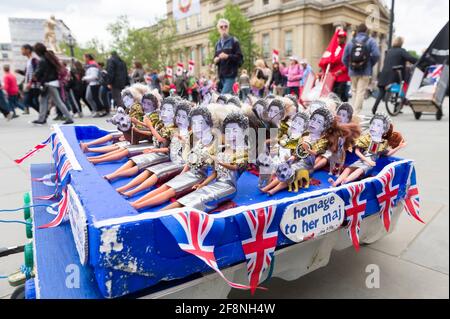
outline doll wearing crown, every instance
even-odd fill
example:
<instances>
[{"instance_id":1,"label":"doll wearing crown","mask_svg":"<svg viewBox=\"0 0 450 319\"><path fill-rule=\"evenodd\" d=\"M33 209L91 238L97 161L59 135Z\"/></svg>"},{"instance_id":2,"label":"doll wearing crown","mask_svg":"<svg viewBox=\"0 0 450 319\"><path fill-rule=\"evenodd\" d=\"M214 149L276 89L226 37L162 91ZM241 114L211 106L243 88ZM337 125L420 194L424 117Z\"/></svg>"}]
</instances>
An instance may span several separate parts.
<instances>
[{"instance_id":1,"label":"doll wearing crown","mask_svg":"<svg viewBox=\"0 0 450 319\"><path fill-rule=\"evenodd\" d=\"M355 153L360 158L343 171L336 181L330 178L330 182L334 188L335 187L355 181L365 176L369 171L375 167L378 159L382 156L391 156L406 146L406 142L403 139L400 133L393 131L393 126L389 117L384 114L377 114L372 117L370 123L369 132L361 136L355 143Z\"/></svg>"},{"instance_id":2,"label":"doll wearing crown","mask_svg":"<svg viewBox=\"0 0 450 319\"><path fill-rule=\"evenodd\" d=\"M197 186L195 191L179 199L162 210L185 207L194 208L206 212L211 212L223 203L234 198L237 192L237 183L239 178L246 169L248 161L248 133L249 123L248 119L245 115L238 113L231 113L225 119L222 127L222 131L225 135L225 145L222 151L214 158L214 171L208 178Z\"/></svg>"},{"instance_id":3,"label":"doll wearing crown","mask_svg":"<svg viewBox=\"0 0 450 319\"><path fill-rule=\"evenodd\" d=\"M341 103L336 110L336 125L341 129L336 130L337 134L332 135L331 138L330 148L322 155L317 158L314 169L319 170L329 164L330 169L328 174L337 176L342 173L346 159L346 155L347 151L351 151L356 140L361 134L360 124L352 117L354 112L352 106L348 103Z\"/></svg>"},{"instance_id":4,"label":"doll wearing crown","mask_svg":"<svg viewBox=\"0 0 450 319\"><path fill-rule=\"evenodd\" d=\"M159 95L155 92L151 92L140 95L136 88L131 87L122 91L122 98L125 109L121 108L118 109L118 113L110 120L107 121L118 126L118 131L107 135L103 137L88 143L80 143L80 147L84 152L93 153L98 153L103 154L115 151L134 142L136 145L138 141L139 135L131 134L132 124L140 124L145 114L152 114L152 117L157 119L157 115L156 111L160 104ZM111 141L115 144L102 147L93 147L97 145L105 144Z\"/></svg>"},{"instance_id":5,"label":"doll wearing crown","mask_svg":"<svg viewBox=\"0 0 450 319\"><path fill-rule=\"evenodd\" d=\"M288 161L289 163L293 163L290 168L286 167L284 163L279 165L277 169L278 176L274 178L272 182L266 187L261 190L269 195L273 195L288 187L290 179L296 179L299 173L305 173L306 187L308 187L309 175L313 173L315 161L318 156L325 153L329 145L329 131L332 127L333 123L333 114L327 109L322 107L313 112L307 124L307 133L298 141L298 145L296 147L296 153Z\"/></svg>"},{"instance_id":6,"label":"doll wearing crown","mask_svg":"<svg viewBox=\"0 0 450 319\"><path fill-rule=\"evenodd\" d=\"M164 141L158 139L152 134L156 131L153 129L161 130L165 128L169 129L174 126L173 120L176 104L178 100L170 98L164 100L159 116L156 110L142 117L144 121L136 120L132 128L132 134L139 134L141 138L152 142L142 142L136 145L131 144L131 145L122 146L113 151L103 155L94 157L89 157L88 159L91 163L96 164L118 161L128 157L131 158L135 158L153 149L160 147L160 143L164 144ZM139 160L144 159L144 157L140 157L136 159ZM144 166L144 163L139 162Z\"/></svg>"},{"instance_id":7,"label":"doll wearing crown","mask_svg":"<svg viewBox=\"0 0 450 319\"><path fill-rule=\"evenodd\" d=\"M189 116L192 129L192 148L189 154L184 168L181 174L177 176L138 200L132 203L133 207L139 210L144 208L157 206L163 204L172 198L181 196L189 193L195 190L207 179L208 169L212 166L214 161L212 157L215 153L217 148L216 141L212 131L213 127L213 121L211 113L207 108L201 107L197 107L192 109Z\"/></svg>"},{"instance_id":8,"label":"doll wearing crown","mask_svg":"<svg viewBox=\"0 0 450 319\"><path fill-rule=\"evenodd\" d=\"M175 114L175 124L177 129L172 131L171 132L169 149L168 149L170 161L145 168L143 172L126 185L117 189L118 192L128 197L131 197L140 192L148 189L152 187L160 181L165 180L178 174L181 173L185 165L185 161L190 150L189 112L191 111L191 104L186 102L181 102L177 107ZM133 188L133 190L127 191Z\"/></svg>"},{"instance_id":9,"label":"doll wearing crown","mask_svg":"<svg viewBox=\"0 0 450 319\"><path fill-rule=\"evenodd\" d=\"M119 178L134 176L148 167L162 163L170 160L168 147L172 136L176 133L176 127L174 121L177 104L171 104L172 100L167 101L167 98L161 107L160 120L155 127L149 118L144 118L144 123L148 129L148 138L153 138L153 147L143 150L143 154L131 157L127 163L113 173L106 175L105 178L110 181Z\"/></svg>"}]
</instances>

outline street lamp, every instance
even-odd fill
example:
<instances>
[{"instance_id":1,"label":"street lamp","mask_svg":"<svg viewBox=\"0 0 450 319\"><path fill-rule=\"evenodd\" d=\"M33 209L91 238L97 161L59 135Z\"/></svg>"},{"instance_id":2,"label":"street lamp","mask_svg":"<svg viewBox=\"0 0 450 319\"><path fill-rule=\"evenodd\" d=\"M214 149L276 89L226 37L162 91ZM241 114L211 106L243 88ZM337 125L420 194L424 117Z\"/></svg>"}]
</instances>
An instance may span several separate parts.
<instances>
[{"instance_id":1,"label":"street lamp","mask_svg":"<svg viewBox=\"0 0 450 319\"><path fill-rule=\"evenodd\" d=\"M392 0L391 4L390 19L389 33L388 46L389 50L392 46L393 36L393 32L395 16L395 0Z\"/></svg>"},{"instance_id":2,"label":"street lamp","mask_svg":"<svg viewBox=\"0 0 450 319\"><path fill-rule=\"evenodd\" d=\"M72 65L74 61L74 54L75 40L72 35L70 32L67 38L67 43L70 49L71 59Z\"/></svg>"}]
</instances>

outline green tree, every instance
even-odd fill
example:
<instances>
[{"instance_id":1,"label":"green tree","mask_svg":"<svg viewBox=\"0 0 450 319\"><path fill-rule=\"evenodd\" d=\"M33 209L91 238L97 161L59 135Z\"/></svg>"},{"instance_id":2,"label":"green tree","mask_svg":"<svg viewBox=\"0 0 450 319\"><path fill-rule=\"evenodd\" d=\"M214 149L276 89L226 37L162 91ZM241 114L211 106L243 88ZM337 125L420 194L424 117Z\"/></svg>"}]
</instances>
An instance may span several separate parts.
<instances>
[{"instance_id":1,"label":"green tree","mask_svg":"<svg viewBox=\"0 0 450 319\"><path fill-rule=\"evenodd\" d=\"M107 29L111 33L113 40L112 49L116 50L125 62L129 65L134 61L138 61L150 68L155 69L162 69L167 63L172 63L171 59L173 51L173 45L176 36L175 27L175 22L171 19L161 20L157 21L154 25L148 28L140 28L142 29L131 28L127 16L120 16L115 23L110 24Z\"/></svg>"},{"instance_id":2,"label":"green tree","mask_svg":"<svg viewBox=\"0 0 450 319\"><path fill-rule=\"evenodd\" d=\"M240 5L235 5L230 2L226 5L224 13L216 15L216 17L213 30L209 33L209 40L212 48L214 48L220 37L220 35L216 27L218 20L224 18L230 21L230 35L235 37L239 40L244 58L243 69L252 70L254 66L253 64L255 59L259 56L261 51L254 41L253 36L254 32L251 23L243 13L239 6ZM212 56L215 52L210 52L210 58L212 61Z\"/></svg>"},{"instance_id":3,"label":"green tree","mask_svg":"<svg viewBox=\"0 0 450 319\"><path fill-rule=\"evenodd\" d=\"M82 62L84 54L88 53L93 54L98 62L105 62L108 58L108 53L103 43L97 38L93 38L83 45L75 44L74 49L74 58ZM65 42L60 44L62 51L66 56L70 57L71 55L70 46Z\"/></svg>"},{"instance_id":4,"label":"green tree","mask_svg":"<svg viewBox=\"0 0 450 319\"><path fill-rule=\"evenodd\" d=\"M409 54L410 54L414 57L418 59L420 58L420 56L415 50L411 50L407 52L409 52Z\"/></svg>"}]
</instances>

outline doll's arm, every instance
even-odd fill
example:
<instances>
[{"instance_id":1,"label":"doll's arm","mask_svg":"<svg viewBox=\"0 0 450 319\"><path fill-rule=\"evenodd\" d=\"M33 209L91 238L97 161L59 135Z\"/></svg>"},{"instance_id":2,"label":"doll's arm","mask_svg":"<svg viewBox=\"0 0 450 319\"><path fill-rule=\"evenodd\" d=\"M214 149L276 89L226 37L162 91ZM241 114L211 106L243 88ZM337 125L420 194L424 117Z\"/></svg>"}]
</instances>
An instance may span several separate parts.
<instances>
[{"instance_id":1,"label":"doll's arm","mask_svg":"<svg viewBox=\"0 0 450 319\"><path fill-rule=\"evenodd\" d=\"M197 190L202 188L206 186L212 182L217 177L217 173L215 170L211 175L206 178L203 182L198 184L194 186L193 185L193 189Z\"/></svg>"},{"instance_id":2,"label":"doll's arm","mask_svg":"<svg viewBox=\"0 0 450 319\"><path fill-rule=\"evenodd\" d=\"M317 156L318 154L318 152L314 151L308 143L303 143L302 145L305 151L309 154L313 156Z\"/></svg>"},{"instance_id":3,"label":"doll's arm","mask_svg":"<svg viewBox=\"0 0 450 319\"><path fill-rule=\"evenodd\" d=\"M375 166L376 164L375 162L363 155L360 149L361 148L356 148L355 152L358 157L364 162L371 166Z\"/></svg>"},{"instance_id":4,"label":"doll's arm","mask_svg":"<svg viewBox=\"0 0 450 319\"><path fill-rule=\"evenodd\" d=\"M151 137L152 135L152 133L148 131L144 131L139 129L135 127L133 127L132 130L137 133L147 136Z\"/></svg>"},{"instance_id":5,"label":"doll's arm","mask_svg":"<svg viewBox=\"0 0 450 319\"><path fill-rule=\"evenodd\" d=\"M388 152L387 152L386 156L388 157L392 156L397 152L403 148L407 146L407 143L403 141L396 147L397 148L392 149Z\"/></svg>"},{"instance_id":6,"label":"doll's arm","mask_svg":"<svg viewBox=\"0 0 450 319\"><path fill-rule=\"evenodd\" d=\"M144 121L146 127L150 130L152 134L158 141L158 142L163 143L167 143L167 139L163 138L159 133L154 127L150 120L151 119L145 118Z\"/></svg>"},{"instance_id":7,"label":"doll's arm","mask_svg":"<svg viewBox=\"0 0 450 319\"><path fill-rule=\"evenodd\" d=\"M185 165L184 169L183 169L182 173L186 173L187 172L190 170L189 165Z\"/></svg>"},{"instance_id":8,"label":"doll's arm","mask_svg":"<svg viewBox=\"0 0 450 319\"><path fill-rule=\"evenodd\" d=\"M144 151L143 153L147 154L154 153L169 153L169 148L160 148L156 149L149 149Z\"/></svg>"},{"instance_id":9,"label":"doll's arm","mask_svg":"<svg viewBox=\"0 0 450 319\"><path fill-rule=\"evenodd\" d=\"M238 165L226 163L219 162L217 163L227 169L234 171L237 171L239 169Z\"/></svg>"}]
</instances>

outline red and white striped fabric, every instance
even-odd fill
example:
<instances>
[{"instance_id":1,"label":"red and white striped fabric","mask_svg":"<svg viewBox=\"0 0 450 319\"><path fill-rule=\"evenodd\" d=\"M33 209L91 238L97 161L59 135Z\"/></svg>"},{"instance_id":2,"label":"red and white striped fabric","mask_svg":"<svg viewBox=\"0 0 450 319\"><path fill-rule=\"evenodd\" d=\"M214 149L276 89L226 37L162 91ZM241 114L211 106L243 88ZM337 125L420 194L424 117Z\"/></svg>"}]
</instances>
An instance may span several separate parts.
<instances>
[{"instance_id":1,"label":"red and white striped fabric","mask_svg":"<svg viewBox=\"0 0 450 319\"><path fill-rule=\"evenodd\" d=\"M38 152L43 149L50 143L52 137L51 135L48 139L41 143L37 145L23 156L15 160L15 163L20 164L21 164L26 160L30 158L36 154Z\"/></svg>"}]
</instances>

